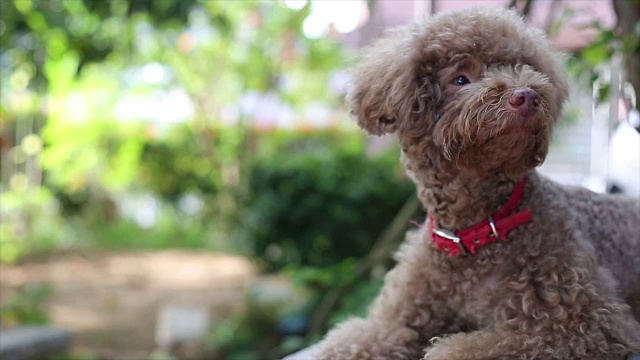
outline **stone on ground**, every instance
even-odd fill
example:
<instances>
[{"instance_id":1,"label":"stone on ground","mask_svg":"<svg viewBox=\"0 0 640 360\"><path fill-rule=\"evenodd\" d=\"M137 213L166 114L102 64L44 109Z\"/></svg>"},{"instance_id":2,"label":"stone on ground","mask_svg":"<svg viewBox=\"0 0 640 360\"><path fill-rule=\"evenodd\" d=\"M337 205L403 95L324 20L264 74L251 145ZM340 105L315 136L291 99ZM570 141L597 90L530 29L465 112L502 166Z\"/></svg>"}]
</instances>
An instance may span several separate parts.
<instances>
[{"instance_id":1,"label":"stone on ground","mask_svg":"<svg viewBox=\"0 0 640 360\"><path fill-rule=\"evenodd\" d=\"M59 328L43 326L23 326L0 331L0 359L8 360L48 359L58 355L65 354L70 344L70 336L68 332Z\"/></svg>"}]
</instances>

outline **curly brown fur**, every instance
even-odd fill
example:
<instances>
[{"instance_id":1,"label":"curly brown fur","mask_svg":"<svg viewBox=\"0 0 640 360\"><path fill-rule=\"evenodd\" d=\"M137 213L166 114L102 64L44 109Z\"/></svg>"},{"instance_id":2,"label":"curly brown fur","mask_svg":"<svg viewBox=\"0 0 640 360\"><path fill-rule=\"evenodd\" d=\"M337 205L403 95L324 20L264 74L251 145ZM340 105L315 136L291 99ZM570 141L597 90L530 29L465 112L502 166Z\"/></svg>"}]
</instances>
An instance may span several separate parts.
<instances>
[{"instance_id":1,"label":"curly brown fur","mask_svg":"<svg viewBox=\"0 0 640 360\"><path fill-rule=\"evenodd\" d=\"M371 307L368 318L348 320L329 333L319 347L318 359L460 359L622 359L628 354L640 352L640 235L640 203L637 199L600 195L582 189L560 186L534 171L545 159L552 131L569 90L558 58L541 32L527 27L515 13L506 10L474 8L437 15L415 25L397 29L363 53L355 69L348 100L357 123L371 134L397 133L407 173L416 184L419 198L438 226L456 231L482 221L502 205L520 178L528 179L520 207L531 209L532 220L510 232L506 240L483 246L476 254L451 257L433 247L429 226L410 234L397 256L398 264L386 277L384 288ZM534 107L529 101L519 109L517 89L529 89L540 95ZM461 75L471 82L464 85Z\"/></svg>"}]
</instances>

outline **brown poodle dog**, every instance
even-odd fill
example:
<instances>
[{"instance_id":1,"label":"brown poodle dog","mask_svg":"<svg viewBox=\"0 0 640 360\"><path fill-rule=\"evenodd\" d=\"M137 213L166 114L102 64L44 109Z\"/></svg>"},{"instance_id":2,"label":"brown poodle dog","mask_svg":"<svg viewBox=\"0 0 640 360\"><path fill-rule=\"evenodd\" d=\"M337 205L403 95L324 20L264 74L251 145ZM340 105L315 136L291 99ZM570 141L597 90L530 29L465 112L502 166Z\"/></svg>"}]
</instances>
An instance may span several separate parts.
<instances>
[{"instance_id":1,"label":"brown poodle dog","mask_svg":"<svg viewBox=\"0 0 640 360\"><path fill-rule=\"evenodd\" d=\"M527 27L517 14L507 10L474 8L435 15L421 23L395 30L362 54L353 72L353 83L347 100L359 125L371 134L397 133L406 171L417 186L418 195L430 216L420 231L410 236L397 255L398 264L389 274L366 319L351 319L332 330L318 347L315 358L324 360L405 359L451 360L508 359L622 359L640 350L640 202L636 199L595 194L585 189L561 186L533 170L544 161L553 129L569 92L560 61L541 31Z\"/></svg>"}]
</instances>

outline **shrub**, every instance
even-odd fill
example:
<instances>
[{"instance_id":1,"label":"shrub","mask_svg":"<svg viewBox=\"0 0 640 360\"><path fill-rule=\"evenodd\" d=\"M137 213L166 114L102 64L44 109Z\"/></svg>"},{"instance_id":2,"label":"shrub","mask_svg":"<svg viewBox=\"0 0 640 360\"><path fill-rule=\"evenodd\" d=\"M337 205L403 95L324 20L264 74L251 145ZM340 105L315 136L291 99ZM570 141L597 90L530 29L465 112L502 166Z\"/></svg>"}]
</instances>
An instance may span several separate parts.
<instances>
[{"instance_id":1,"label":"shrub","mask_svg":"<svg viewBox=\"0 0 640 360\"><path fill-rule=\"evenodd\" d=\"M282 148L296 148L298 151L280 151L274 156L259 156L251 165L245 192L241 198L238 237L253 249L253 253L263 264L267 270L276 270L288 265L329 266L350 257L361 257L365 255L385 227L414 190L412 185L399 172L397 151L375 158L366 157L362 146L351 144L345 146L334 140L322 146L323 141L315 138L315 145L302 146L294 141L286 141Z\"/></svg>"},{"instance_id":2,"label":"shrub","mask_svg":"<svg viewBox=\"0 0 640 360\"><path fill-rule=\"evenodd\" d=\"M53 290L51 286L47 284L31 284L17 290L0 309L0 325L3 327L12 327L19 324L23 325L32 324L49 324L50 318L46 308L46 302L52 294Z\"/></svg>"}]
</instances>

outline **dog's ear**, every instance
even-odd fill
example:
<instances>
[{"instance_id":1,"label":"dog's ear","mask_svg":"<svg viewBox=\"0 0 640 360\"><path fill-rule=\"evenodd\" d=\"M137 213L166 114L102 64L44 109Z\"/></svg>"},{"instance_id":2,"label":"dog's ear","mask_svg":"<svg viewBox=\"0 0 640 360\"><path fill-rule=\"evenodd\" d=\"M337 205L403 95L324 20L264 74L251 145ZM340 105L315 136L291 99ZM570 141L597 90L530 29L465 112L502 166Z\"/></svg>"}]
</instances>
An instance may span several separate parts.
<instances>
[{"instance_id":1,"label":"dog's ear","mask_svg":"<svg viewBox=\"0 0 640 360\"><path fill-rule=\"evenodd\" d=\"M384 38L362 52L351 72L351 80L347 98L347 102L359 126L371 134L380 135L395 132L411 115L416 106L418 85L415 73L413 35L410 27L401 27L386 33Z\"/></svg>"}]
</instances>

